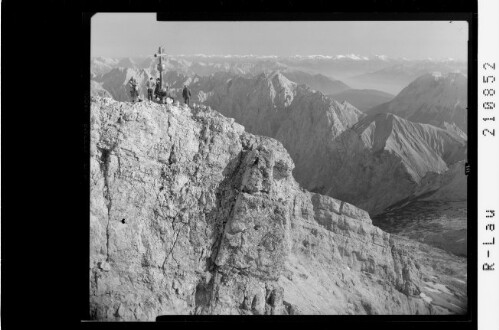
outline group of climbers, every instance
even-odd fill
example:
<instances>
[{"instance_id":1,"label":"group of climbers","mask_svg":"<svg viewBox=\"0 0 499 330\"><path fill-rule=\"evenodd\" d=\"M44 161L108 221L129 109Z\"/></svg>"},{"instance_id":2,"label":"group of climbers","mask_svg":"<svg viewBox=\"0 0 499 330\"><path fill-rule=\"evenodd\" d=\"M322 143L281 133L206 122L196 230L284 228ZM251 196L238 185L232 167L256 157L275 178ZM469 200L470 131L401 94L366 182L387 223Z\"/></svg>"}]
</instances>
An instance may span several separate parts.
<instances>
[{"instance_id":1,"label":"group of climbers","mask_svg":"<svg viewBox=\"0 0 499 330\"><path fill-rule=\"evenodd\" d=\"M155 83L153 76L146 83L148 101L158 100L162 103L168 98L172 99L172 102L176 102L170 93L169 87L167 84L165 88L161 88L161 83L160 78L157 78ZM137 80L132 76L129 81L131 98L133 103L139 99L139 93ZM182 93L183 98L185 104L189 105L190 102L191 92L187 86L188 85L184 85Z\"/></svg>"}]
</instances>

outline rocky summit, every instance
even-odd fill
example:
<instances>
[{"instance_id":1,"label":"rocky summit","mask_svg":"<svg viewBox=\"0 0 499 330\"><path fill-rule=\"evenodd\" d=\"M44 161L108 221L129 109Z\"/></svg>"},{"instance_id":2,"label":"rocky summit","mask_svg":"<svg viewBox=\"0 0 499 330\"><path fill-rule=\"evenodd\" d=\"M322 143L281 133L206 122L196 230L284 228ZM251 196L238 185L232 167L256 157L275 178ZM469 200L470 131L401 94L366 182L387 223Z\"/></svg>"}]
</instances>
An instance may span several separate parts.
<instances>
[{"instance_id":1,"label":"rocky summit","mask_svg":"<svg viewBox=\"0 0 499 330\"><path fill-rule=\"evenodd\" d=\"M304 190L292 176L294 163L282 144L276 140L247 133L244 127L214 110L204 107L183 107L142 102L133 104L95 96L91 103L90 190L90 314L92 319L112 321L155 320L156 316L172 314L225 314L248 315L303 314L461 314L467 311L466 260L432 247L389 234L374 226L367 212L343 201Z\"/></svg>"}]
</instances>

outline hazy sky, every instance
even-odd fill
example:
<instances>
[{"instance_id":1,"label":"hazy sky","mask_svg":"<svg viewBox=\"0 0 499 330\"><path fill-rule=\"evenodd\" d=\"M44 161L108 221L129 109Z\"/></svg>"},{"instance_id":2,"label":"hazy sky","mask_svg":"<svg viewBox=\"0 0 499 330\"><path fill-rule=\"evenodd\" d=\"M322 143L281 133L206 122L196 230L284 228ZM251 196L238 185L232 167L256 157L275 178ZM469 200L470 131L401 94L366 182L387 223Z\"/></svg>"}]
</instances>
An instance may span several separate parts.
<instances>
[{"instance_id":1,"label":"hazy sky","mask_svg":"<svg viewBox=\"0 0 499 330\"><path fill-rule=\"evenodd\" d=\"M224 55L231 54L276 55L335 55L342 54L373 55L386 55L390 57L405 57L410 59L439 58L452 58L465 60L467 55L468 24L464 21L414 21L358 22L354 21L322 22L199 22L156 22L156 14L142 13L138 14L122 13L99 13L92 17L91 46L91 56L126 57L153 55L159 45L164 46L167 53L172 55L187 54L217 54Z\"/></svg>"}]
</instances>

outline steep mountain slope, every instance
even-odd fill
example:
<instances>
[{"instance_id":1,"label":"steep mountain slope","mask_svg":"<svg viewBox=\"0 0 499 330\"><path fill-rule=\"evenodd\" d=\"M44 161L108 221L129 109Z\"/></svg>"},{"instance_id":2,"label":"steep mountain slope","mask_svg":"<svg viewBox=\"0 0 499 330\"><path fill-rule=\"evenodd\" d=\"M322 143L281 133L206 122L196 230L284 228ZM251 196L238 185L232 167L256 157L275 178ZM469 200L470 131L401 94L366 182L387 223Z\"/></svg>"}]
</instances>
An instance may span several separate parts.
<instances>
[{"instance_id":1,"label":"steep mountain slope","mask_svg":"<svg viewBox=\"0 0 499 330\"><path fill-rule=\"evenodd\" d=\"M147 104L120 103L109 99L94 98L91 103L90 242L90 315L95 320L152 320L163 314L461 314L467 311L465 260L436 249L389 235L373 225L367 213L348 203L302 190L291 175L294 164L279 141L247 134L242 126L214 111Z\"/></svg>"},{"instance_id":2,"label":"steep mountain slope","mask_svg":"<svg viewBox=\"0 0 499 330\"><path fill-rule=\"evenodd\" d=\"M384 230L440 248L459 256L467 256L467 232L468 222L467 199L467 177L464 170L465 160L449 165L449 170L441 174L429 172L423 178L412 196L394 205L375 217L372 222Z\"/></svg>"},{"instance_id":3,"label":"steep mountain slope","mask_svg":"<svg viewBox=\"0 0 499 330\"><path fill-rule=\"evenodd\" d=\"M387 103L378 106L368 111L370 113L392 113L415 122L426 123L441 127L447 127L454 124L465 133L467 132L467 79L463 74L457 73L449 73L443 75L439 73L433 73L431 74L426 74L416 79L400 92L394 99Z\"/></svg>"},{"instance_id":4,"label":"steep mountain slope","mask_svg":"<svg viewBox=\"0 0 499 330\"><path fill-rule=\"evenodd\" d=\"M288 70L281 73L290 80L299 84L305 84L313 89L321 92L326 95L329 94L333 94L341 92L351 88L339 80L334 80L321 74L310 74L305 72L294 70Z\"/></svg>"},{"instance_id":5,"label":"steep mountain slope","mask_svg":"<svg viewBox=\"0 0 499 330\"><path fill-rule=\"evenodd\" d=\"M371 89L349 89L338 93L327 95L340 102L346 101L351 104L358 109L365 112L367 110L372 108L376 106L387 102L394 98L394 95L380 91Z\"/></svg>"},{"instance_id":6,"label":"steep mountain slope","mask_svg":"<svg viewBox=\"0 0 499 330\"><path fill-rule=\"evenodd\" d=\"M306 186L311 176L322 164L317 160L323 150L326 150L329 143L347 128L356 123L364 114L347 103L341 104L303 85L298 85L288 79L280 72L262 74L254 78L245 78L237 77L229 79L227 83L215 88L205 102L225 115L233 118L251 133L275 138L283 143L284 147L288 150L296 165L294 176L302 185Z\"/></svg>"},{"instance_id":7,"label":"steep mountain slope","mask_svg":"<svg viewBox=\"0 0 499 330\"><path fill-rule=\"evenodd\" d=\"M462 160L449 166L449 170L444 173L444 175L438 175L437 173L429 172L422 180L420 187L414 194L420 200L445 201L467 201L467 177L465 174L465 160Z\"/></svg>"},{"instance_id":8,"label":"steep mountain slope","mask_svg":"<svg viewBox=\"0 0 499 330\"><path fill-rule=\"evenodd\" d=\"M461 137L449 131L426 124L413 123L392 114L368 115L336 138L324 154L319 163L323 164L306 188L341 199L367 210L372 214L377 214L389 206L407 198L413 197L416 191L427 184L422 179L431 172L438 176L446 172L450 165L466 158L466 141Z\"/></svg>"}]
</instances>

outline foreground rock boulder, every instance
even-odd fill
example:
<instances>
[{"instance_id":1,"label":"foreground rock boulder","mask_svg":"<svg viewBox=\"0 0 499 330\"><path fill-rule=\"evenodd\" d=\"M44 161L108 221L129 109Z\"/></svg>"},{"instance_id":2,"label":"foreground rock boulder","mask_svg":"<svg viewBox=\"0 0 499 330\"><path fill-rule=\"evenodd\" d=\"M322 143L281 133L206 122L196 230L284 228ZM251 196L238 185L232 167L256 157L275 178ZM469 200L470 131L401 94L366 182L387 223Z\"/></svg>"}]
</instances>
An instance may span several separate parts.
<instances>
[{"instance_id":1,"label":"foreground rock boulder","mask_svg":"<svg viewBox=\"0 0 499 330\"><path fill-rule=\"evenodd\" d=\"M467 308L466 285L466 259L452 256L438 249L392 236L373 225L367 212L340 200L306 191L297 184L292 175L294 164L284 147L276 140L246 133L244 127L210 109L180 107L145 103L130 104L97 97L91 103L90 183L91 187L90 226L90 317L97 320L154 320L158 315L179 314L255 314L446 314L465 313Z\"/></svg>"}]
</instances>

